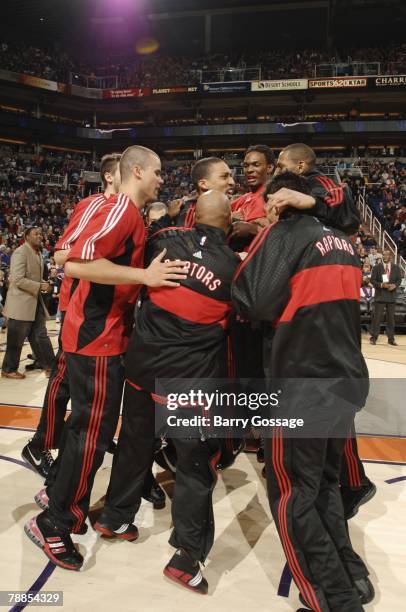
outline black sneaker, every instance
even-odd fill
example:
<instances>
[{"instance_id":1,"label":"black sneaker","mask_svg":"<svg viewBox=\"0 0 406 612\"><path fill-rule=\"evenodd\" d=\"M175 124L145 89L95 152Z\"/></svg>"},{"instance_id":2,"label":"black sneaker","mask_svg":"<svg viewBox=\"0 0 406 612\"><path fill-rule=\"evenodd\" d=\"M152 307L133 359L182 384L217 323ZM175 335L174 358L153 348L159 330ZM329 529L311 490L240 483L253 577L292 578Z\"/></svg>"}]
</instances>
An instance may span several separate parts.
<instances>
[{"instance_id":1,"label":"black sneaker","mask_svg":"<svg viewBox=\"0 0 406 612\"><path fill-rule=\"evenodd\" d=\"M62 531L55 526L46 511L33 518L25 525L24 529L29 538L40 548L44 551L45 555L56 565L65 569L79 571L83 564L83 556L79 553L71 539L70 534L66 531Z\"/></svg>"},{"instance_id":2,"label":"black sneaker","mask_svg":"<svg viewBox=\"0 0 406 612\"><path fill-rule=\"evenodd\" d=\"M139 533L137 527L133 524L123 524L116 527L108 523L101 518L100 520L94 523L93 528L103 536L109 538L115 538L130 541L134 541L138 539Z\"/></svg>"},{"instance_id":3,"label":"black sneaker","mask_svg":"<svg viewBox=\"0 0 406 612\"><path fill-rule=\"evenodd\" d=\"M38 361L34 361L34 362L25 366L25 370L28 371L38 370L42 370L43 368L39 363Z\"/></svg>"},{"instance_id":4,"label":"black sneaker","mask_svg":"<svg viewBox=\"0 0 406 612\"><path fill-rule=\"evenodd\" d=\"M151 487L147 489L143 489L142 493L142 497L149 502L153 504L153 509L162 509L165 507L166 499L165 494L163 490L158 483L152 475L152 482Z\"/></svg>"},{"instance_id":5,"label":"black sneaker","mask_svg":"<svg viewBox=\"0 0 406 612\"><path fill-rule=\"evenodd\" d=\"M367 577L356 580L353 581L355 587L359 595L360 599L362 605L365 605L369 603L374 599L375 595L374 587L368 577Z\"/></svg>"},{"instance_id":6,"label":"black sneaker","mask_svg":"<svg viewBox=\"0 0 406 612\"><path fill-rule=\"evenodd\" d=\"M30 465L41 477L45 479L47 477L52 465L54 462L51 452L48 450L43 451L39 449L32 444L31 440L23 449L21 455L24 461Z\"/></svg>"},{"instance_id":7,"label":"black sneaker","mask_svg":"<svg viewBox=\"0 0 406 612\"><path fill-rule=\"evenodd\" d=\"M117 445L114 440L112 440L109 445L107 449L106 448L106 452L111 454L114 455L116 451L117 447Z\"/></svg>"},{"instance_id":8,"label":"black sneaker","mask_svg":"<svg viewBox=\"0 0 406 612\"><path fill-rule=\"evenodd\" d=\"M45 487L39 491L34 497L36 504L43 510L48 510L49 506L49 498L47 494ZM74 532L79 535L83 535L87 533L88 529L88 526L85 522L78 530Z\"/></svg>"},{"instance_id":9,"label":"black sneaker","mask_svg":"<svg viewBox=\"0 0 406 612\"><path fill-rule=\"evenodd\" d=\"M261 446L260 446L257 451L257 459L258 463L264 463L265 459L264 448Z\"/></svg>"},{"instance_id":10,"label":"black sneaker","mask_svg":"<svg viewBox=\"0 0 406 612\"><path fill-rule=\"evenodd\" d=\"M201 572L199 562L192 559L185 549L178 549L164 569L163 572L165 576L184 587L197 593L202 594L207 594L208 590L208 584Z\"/></svg>"},{"instance_id":11,"label":"black sneaker","mask_svg":"<svg viewBox=\"0 0 406 612\"><path fill-rule=\"evenodd\" d=\"M352 518L358 513L359 507L372 499L376 493L377 489L375 484L368 480L368 483L357 489L351 489L347 487L341 487L341 492L344 509L344 516L347 521Z\"/></svg>"}]
</instances>

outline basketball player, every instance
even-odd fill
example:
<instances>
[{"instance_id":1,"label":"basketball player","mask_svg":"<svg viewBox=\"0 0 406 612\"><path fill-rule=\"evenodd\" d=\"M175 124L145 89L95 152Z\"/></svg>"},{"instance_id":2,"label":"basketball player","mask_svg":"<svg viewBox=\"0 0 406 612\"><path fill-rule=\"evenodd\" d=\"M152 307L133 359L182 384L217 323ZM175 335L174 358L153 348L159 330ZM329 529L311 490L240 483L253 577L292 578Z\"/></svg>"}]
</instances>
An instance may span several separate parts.
<instances>
[{"instance_id":1,"label":"basketball player","mask_svg":"<svg viewBox=\"0 0 406 612\"><path fill-rule=\"evenodd\" d=\"M270 380L277 380L289 399L282 404L282 413L292 410L296 416L303 416L306 437L287 437L282 427L270 429L271 437L265 438L265 454L268 495L271 509L292 575L300 591L302 602L315 612L359 612L375 595L368 577L368 571L360 557L353 551L346 526L339 486L340 465L346 437L354 418L354 408L332 394L317 394L317 382L312 381L313 396L309 395L309 385L302 391L303 379L343 379L355 387L353 403L361 408L366 400L368 371L361 351L359 302L361 273L353 246L343 233L327 227L312 215L288 208L281 216L279 221L265 229L257 239L235 276L232 295L235 307L244 318L267 322L264 356L266 377ZM276 193L281 189L309 192L307 180L287 171L270 182L264 195Z\"/></svg>"},{"instance_id":2,"label":"basketball player","mask_svg":"<svg viewBox=\"0 0 406 612\"><path fill-rule=\"evenodd\" d=\"M231 226L231 213L228 198L220 192L210 191L198 198L195 210L195 224L193 228L164 228L152 238L155 254L165 248L168 257L185 261L188 277L170 292L166 287L150 290L137 318L126 356L126 381L124 397L123 421L104 509L95 529L110 538L118 533L122 525L129 525L126 530L129 539L135 539L136 527L131 524L140 505L142 484L154 452L156 379L194 379L223 378L225 374L224 351L230 307L230 283L240 259L227 247L226 236ZM171 438L177 454L175 491L172 503L172 517L174 529L169 542L177 549L164 571L166 576L195 592L206 593L208 586L201 573L199 563L204 562L213 544L214 528L212 493L217 479L216 466L220 453L220 440Z\"/></svg>"},{"instance_id":3,"label":"basketball player","mask_svg":"<svg viewBox=\"0 0 406 612\"><path fill-rule=\"evenodd\" d=\"M316 156L313 150L305 144L297 143L288 146L281 151L277 162L276 175L288 171L305 177L309 180L311 194L318 200L312 213L319 218L327 225L341 230L350 235L358 230L360 222L360 217L352 196L350 188L346 185L338 185L330 178L324 175L316 166ZM376 485L368 479L359 455L354 425L346 445L342 463L341 476L341 490L345 512L345 517L349 519L356 515L360 507L372 499L376 492ZM284 198L284 192L280 191L270 198L270 203L281 207L287 202ZM324 200L325 206L320 203L320 197Z\"/></svg>"},{"instance_id":4,"label":"basketball player","mask_svg":"<svg viewBox=\"0 0 406 612\"><path fill-rule=\"evenodd\" d=\"M64 350L71 390L72 413L67 423L63 450L50 496L48 509L30 520L25 527L26 533L53 563L66 569L79 570L83 563L83 558L74 545L69 534L81 531L88 512L90 496L95 475L103 460L104 454L116 430L120 409L124 377L123 358L132 324L134 307L141 285L175 287L185 278L182 262L162 262L165 252L158 255L146 269L142 269L145 231L140 211L146 203L156 201L159 188L162 183L160 159L153 151L139 146L132 146L125 151L120 160L121 189L119 194L110 197L81 234L70 251L66 265L66 274L80 280L68 304L62 332L62 345Z\"/></svg>"},{"instance_id":5,"label":"basketball player","mask_svg":"<svg viewBox=\"0 0 406 612\"><path fill-rule=\"evenodd\" d=\"M22 458L36 471L44 478L48 476L53 460L50 450L59 448L63 428L65 420L67 405L70 399L69 383L65 357L61 344L61 336L64 318L72 292L77 283L65 274L60 288L59 307L61 314L61 327L58 341L59 347L49 378L40 419L37 429L33 437L22 451ZM104 156L101 161L100 176L104 189L104 193L89 196L77 204L67 227L55 247L56 251L61 251L55 255L59 265L63 265L67 253L106 200L112 195L118 192L120 182L119 169L120 154L113 153Z\"/></svg>"}]
</instances>

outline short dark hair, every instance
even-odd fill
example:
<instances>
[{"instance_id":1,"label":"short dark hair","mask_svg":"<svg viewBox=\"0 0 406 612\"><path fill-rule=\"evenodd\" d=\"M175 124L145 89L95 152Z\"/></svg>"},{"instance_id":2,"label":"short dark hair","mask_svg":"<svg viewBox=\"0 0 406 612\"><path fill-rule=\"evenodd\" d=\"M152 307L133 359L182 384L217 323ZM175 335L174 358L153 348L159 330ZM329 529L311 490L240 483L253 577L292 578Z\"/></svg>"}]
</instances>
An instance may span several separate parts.
<instances>
[{"instance_id":1,"label":"short dark hair","mask_svg":"<svg viewBox=\"0 0 406 612\"><path fill-rule=\"evenodd\" d=\"M266 157L267 164L271 165L275 165L276 162L274 153L272 149L266 145L265 145L257 144L259 145L254 145L249 147L245 152L245 156L250 153L253 152L257 152L262 154Z\"/></svg>"},{"instance_id":2,"label":"short dark hair","mask_svg":"<svg viewBox=\"0 0 406 612\"><path fill-rule=\"evenodd\" d=\"M38 229L42 229L38 226L31 226L27 228L26 228L24 232L24 238L26 239L33 230Z\"/></svg>"},{"instance_id":3,"label":"short dark hair","mask_svg":"<svg viewBox=\"0 0 406 612\"><path fill-rule=\"evenodd\" d=\"M101 161L100 170L100 177L104 188L107 188L107 182L104 175L108 172L110 173L114 173L119 162L122 154L116 153L112 153L103 156Z\"/></svg>"},{"instance_id":4,"label":"short dark hair","mask_svg":"<svg viewBox=\"0 0 406 612\"><path fill-rule=\"evenodd\" d=\"M287 171L270 179L267 184L264 194L265 202L268 196L268 195L276 193L279 189L284 188L290 189L302 193L310 195L311 191L308 180L304 177L291 172Z\"/></svg>"},{"instance_id":5,"label":"short dark hair","mask_svg":"<svg viewBox=\"0 0 406 612\"><path fill-rule=\"evenodd\" d=\"M209 177L211 166L224 161L222 159L213 156L213 157L202 158L196 162L192 168L191 173L191 178L193 185L196 190L199 190L199 180L205 179Z\"/></svg>"}]
</instances>

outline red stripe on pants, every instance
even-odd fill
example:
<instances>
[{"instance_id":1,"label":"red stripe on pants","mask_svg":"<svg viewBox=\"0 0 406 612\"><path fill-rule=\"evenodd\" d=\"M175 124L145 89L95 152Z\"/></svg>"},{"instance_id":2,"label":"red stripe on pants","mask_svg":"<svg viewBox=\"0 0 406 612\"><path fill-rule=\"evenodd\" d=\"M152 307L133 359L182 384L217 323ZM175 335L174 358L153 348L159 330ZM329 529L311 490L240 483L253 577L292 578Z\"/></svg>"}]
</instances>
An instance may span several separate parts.
<instances>
[{"instance_id":1,"label":"red stripe on pants","mask_svg":"<svg viewBox=\"0 0 406 612\"><path fill-rule=\"evenodd\" d=\"M291 495L292 489L290 480L283 464L283 447L282 432L280 428L274 431L272 450L272 458L279 489L281 494L278 509L278 518L280 531L280 535L289 567L302 595L315 612L321 612L314 589L303 573L295 553L293 545L290 539L287 524L287 513L286 508Z\"/></svg>"},{"instance_id":2,"label":"red stripe on pants","mask_svg":"<svg viewBox=\"0 0 406 612\"><path fill-rule=\"evenodd\" d=\"M58 360L56 375L52 381L50 387L48 398L45 440L45 450L53 448L55 425L56 403L56 397L60 386L64 378L66 370L66 364L64 352L61 353Z\"/></svg>"},{"instance_id":3,"label":"red stripe on pants","mask_svg":"<svg viewBox=\"0 0 406 612\"><path fill-rule=\"evenodd\" d=\"M98 436L103 415L106 392L106 387L107 357L96 357L95 380L94 392L89 423L86 434L85 447L79 484L70 509L73 514L77 517L77 522L74 526L73 531L79 529L83 522L85 517L77 502L87 493L87 481L92 467L96 446Z\"/></svg>"},{"instance_id":4,"label":"red stripe on pants","mask_svg":"<svg viewBox=\"0 0 406 612\"><path fill-rule=\"evenodd\" d=\"M358 488L361 487L361 477L359 471L358 462L353 449L352 443L352 439L353 438L349 437L346 442L344 450L344 459L346 462L349 478L350 487Z\"/></svg>"}]
</instances>

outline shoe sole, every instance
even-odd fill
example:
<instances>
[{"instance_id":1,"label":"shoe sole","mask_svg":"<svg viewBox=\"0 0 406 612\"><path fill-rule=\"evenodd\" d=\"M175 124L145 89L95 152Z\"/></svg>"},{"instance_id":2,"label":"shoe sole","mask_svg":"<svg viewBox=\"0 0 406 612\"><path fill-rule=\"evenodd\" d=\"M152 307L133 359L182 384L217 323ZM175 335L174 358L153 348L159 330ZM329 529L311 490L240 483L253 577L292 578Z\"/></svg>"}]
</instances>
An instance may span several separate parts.
<instances>
[{"instance_id":1,"label":"shoe sole","mask_svg":"<svg viewBox=\"0 0 406 612\"><path fill-rule=\"evenodd\" d=\"M45 504L39 494L38 494L34 496L34 500L38 506L40 508L43 510L48 510L48 504Z\"/></svg>"},{"instance_id":2,"label":"shoe sole","mask_svg":"<svg viewBox=\"0 0 406 612\"><path fill-rule=\"evenodd\" d=\"M40 548L49 559L53 563L61 568L73 571L80 571L82 564L79 566L75 566L67 564L62 562L53 555L49 547L46 543L38 527L35 516L29 522L25 524L24 529L25 533L34 544Z\"/></svg>"},{"instance_id":3,"label":"shoe sole","mask_svg":"<svg viewBox=\"0 0 406 612\"><path fill-rule=\"evenodd\" d=\"M168 566L164 568L163 572L164 576L176 584L191 591L200 595L207 595L208 591L208 587L207 585L207 590L202 591L195 587L191 586L184 582L178 577L171 572L171 567L170 569Z\"/></svg>"},{"instance_id":4,"label":"shoe sole","mask_svg":"<svg viewBox=\"0 0 406 612\"><path fill-rule=\"evenodd\" d=\"M132 534L118 534L104 527L97 522L95 522L92 528L103 536L110 539L119 539L129 541L133 541L137 540L139 536L138 531L136 535Z\"/></svg>"},{"instance_id":5,"label":"shoe sole","mask_svg":"<svg viewBox=\"0 0 406 612\"><path fill-rule=\"evenodd\" d=\"M349 520L355 516L358 512L361 506L369 502L375 495L377 491L377 488L375 484L374 484L369 493L365 495L355 507L351 514L345 516L345 520Z\"/></svg>"}]
</instances>

